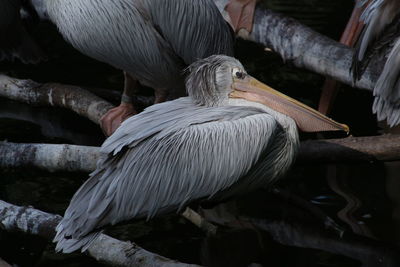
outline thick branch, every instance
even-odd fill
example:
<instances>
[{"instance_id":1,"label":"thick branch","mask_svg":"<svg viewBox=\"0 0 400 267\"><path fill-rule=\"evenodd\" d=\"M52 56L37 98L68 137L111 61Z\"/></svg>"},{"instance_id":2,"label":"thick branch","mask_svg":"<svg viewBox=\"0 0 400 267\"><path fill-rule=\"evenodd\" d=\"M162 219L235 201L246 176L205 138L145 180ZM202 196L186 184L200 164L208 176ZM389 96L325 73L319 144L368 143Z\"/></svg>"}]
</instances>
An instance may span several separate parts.
<instances>
[{"instance_id":1,"label":"thick branch","mask_svg":"<svg viewBox=\"0 0 400 267\"><path fill-rule=\"evenodd\" d=\"M30 80L22 80L9 77L5 75L0 75L0 96L14 100L36 105L47 105L68 108L80 115L88 118L95 123L99 123L99 120L113 105L82 88L76 86L57 84L56 83L40 84Z\"/></svg>"},{"instance_id":2,"label":"thick branch","mask_svg":"<svg viewBox=\"0 0 400 267\"><path fill-rule=\"evenodd\" d=\"M255 12L253 31L249 36L241 36L261 44L280 54L282 58L286 61L292 62L295 66L307 69L350 85L352 85L352 78L349 71L353 54L353 50L327 37L320 34L292 19L265 9L258 5ZM364 89L372 89L379 75L382 65L371 63L362 78L355 86ZM228 16L223 9L228 0L213 0L226 18Z\"/></svg>"},{"instance_id":3,"label":"thick branch","mask_svg":"<svg viewBox=\"0 0 400 267\"><path fill-rule=\"evenodd\" d=\"M99 154L98 147L94 147L70 145L40 144L22 144L6 142L0 142L0 168L35 167L46 170L53 171L78 171L89 172L94 170ZM359 137L350 137L342 139L318 140L313 140L302 142L298 159L299 163L330 163L339 162L382 161L391 161L400 160L400 135L381 135L383 136Z\"/></svg>"},{"instance_id":4,"label":"thick branch","mask_svg":"<svg viewBox=\"0 0 400 267\"><path fill-rule=\"evenodd\" d=\"M396 135L386 134L387 135L362 137L351 137L340 139L318 140L313 140L302 142L298 159L302 163L308 162L312 163L323 162L342 162L377 161L375 160L384 161L391 161L400 160L400 135Z\"/></svg>"},{"instance_id":5,"label":"thick branch","mask_svg":"<svg viewBox=\"0 0 400 267\"><path fill-rule=\"evenodd\" d=\"M121 241L103 234L88 248L89 255L102 262L115 266L197 266L193 265L180 263L147 251L133 243ZM62 217L37 210L30 207L20 207L0 200L0 227L8 231L21 231L26 233L40 236L50 240L54 238L56 226Z\"/></svg>"},{"instance_id":6,"label":"thick branch","mask_svg":"<svg viewBox=\"0 0 400 267\"><path fill-rule=\"evenodd\" d=\"M397 266L400 262L398 255L398 251L394 248L373 240L360 237L350 234L343 238L339 238L327 232L317 228L298 223L282 221L274 221L248 218L244 221L251 223L254 228L268 232L273 240L281 244L305 248L312 248L322 250L356 259L363 263L363 267L384 266L388 266L393 267Z\"/></svg>"},{"instance_id":7,"label":"thick branch","mask_svg":"<svg viewBox=\"0 0 400 267\"><path fill-rule=\"evenodd\" d=\"M21 144L4 142L0 142L0 167L5 168L34 167L52 172L55 171L75 171L90 172L95 169L97 160L99 156L99 148L97 147L71 145L61 144Z\"/></svg>"}]
</instances>

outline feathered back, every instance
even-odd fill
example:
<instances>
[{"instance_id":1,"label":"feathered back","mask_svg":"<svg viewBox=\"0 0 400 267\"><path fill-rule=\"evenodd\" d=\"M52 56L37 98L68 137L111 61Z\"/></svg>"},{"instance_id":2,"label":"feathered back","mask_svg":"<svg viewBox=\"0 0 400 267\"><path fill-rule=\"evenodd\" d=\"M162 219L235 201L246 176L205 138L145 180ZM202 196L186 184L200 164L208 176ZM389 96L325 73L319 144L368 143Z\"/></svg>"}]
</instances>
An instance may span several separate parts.
<instances>
[{"instance_id":1,"label":"feathered back","mask_svg":"<svg viewBox=\"0 0 400 267\"><path fill-rule=\"evenodd\" d=\"M184 78L182 74L184 67L198 59L214 54L224 54L233 55L233 40L229 29L212 0L113 0L46 0L47 10L52 21L56 24L66 40L83 53L98 60L112 65L117 68L127 71L133 78L137 79L143 84L153 88L184 89Z\"/></svg>"},{"instance_id":2,"label":"feathered back","mask_svg":"<svg viewBox=\"0 0 400 267\"><path fill-rule=\"evenodd\" d=\"M400 1L396 0L372 0L361 15L361 20L366 24L356 44L351 71L355 82L360 79L372 58L385 56L386 60L384 67L374 87L373 93L375 97L373 107L373 112L377 114L379 120L386 120L390 126L394 126L400 123L400 87L399 83L400 71ZM362 4L366 4L368 2L363 0Z\"/></svg>"},{"instance_id":3,"label":"feathered back","mask_svg":"<svg viewBox=\"0 0 400 267\"><path fill-rule=\"evenodd\" d=\"M392 127L396 125L400 124L400 38L398 38L394 45L388 57L387 61L381 74L374 88L373 94L375 95L373 106L373 112L377 114L379 120L385 120L386 118L388 124Z\"/></svg>"},{"instance_id":4,"label":"feathered back","mask_svg":"<svg viewBox=\"0 0 400 267\"><path fill-rule=\"evenodd\" d=\"M272 116L257 108L235 106L223 107L207 107L195 105L189 97L152 106L141 113L126 120L115 133L106 140L101 149L104 157L98 163L97 169L73 197L63 219L57 228L57 250L71 252L82 247L85 249L95 237L102 226L134 218L150 218L158 214L181 209L191 201L215 197L223 198L239 192L245 192L268 184L278 178L292 163L298 143L291 144L282 128Z\"/></svg>"},{"instance_id":5,"label":"feathered back","mask_svg":"<svg viewBox=\"0 0 400 267\"><path fill-rule=\"evenodd\" d=\"M183 59L186 64L189 65L198 60L213 55L220 54L233 56L233 45L234 35L232 29L224 19L215 4L213 0L142 0L145 6L150 15L151 20L154 26L160 33L171 45L176 54Z\"/></svg>"},{"instance_id":6,"label":"feathered back","mask_svg":"<svg viewBox=\"0 0 400 267\"><path fill-rule=\"evenodd\" d=\"M352 72L354 81L357 81L362 75L371 59L375 56L379 54L391 44L394 38L400 34L399 27L400 1L394 0L373 0L368 5L363 12L360 20L366 24L358 39L355 46L355 52L353 57ZM368 1L363 1L360 6L366 5Z\"/></svg>"}]
</instances>

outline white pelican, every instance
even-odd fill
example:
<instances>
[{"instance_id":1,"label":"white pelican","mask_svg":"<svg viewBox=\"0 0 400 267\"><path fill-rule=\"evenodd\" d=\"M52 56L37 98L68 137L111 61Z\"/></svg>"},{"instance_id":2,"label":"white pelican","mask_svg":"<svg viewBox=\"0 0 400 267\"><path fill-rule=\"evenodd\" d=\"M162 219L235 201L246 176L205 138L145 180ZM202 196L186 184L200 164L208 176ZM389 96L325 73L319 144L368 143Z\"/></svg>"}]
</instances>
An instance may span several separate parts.
<instances>
[{"instance_id":1,"label":"white pelican","mask_svg":"<svg viewBox=\"0 0 400 267\"><path fill-rule=\"evenodd\" d=\"M197 60L215 54L233 55L233 44L234 38L231 28L225 21L212 0L63 0L34 0L33 3L40 14L47 13L51 21L56 24L59 30L66 40L82 53L93 58L111 65L124 71L125 77L125 85L121 105L107 113L102 120L102 127L107 135L111 134L123 120L136 112L131 101L136 89L137 82L155 89L155 103L164 101L168 98L174 98L184 95L184 77L181 72L186 66Z\"/></svg>"},{"instance_id":2,"label":"white pelican","mask_svg":"<svg viewBox=\"0 0 400 267\"><path fill-rule=\"evenodd\" d=\"M189 66L186 87L189 96L151 106L141 113L127 119L101 147L103 157L98 163L97 168L75 194L62 220L57 227L57 233L54 241L57 242L56 250L68 253L80 249L85 250L97 236L104 226L136 218L150 218L156 215L181 210L193 200L220 200L233 195L271 184L284 175L294 161L299 142L297 128L305 131L348 130L347 126L333 121L307 106L276 91L248 75L239 61L227 56L217 55L200 60Z\"/></svg>"}]
</instances>

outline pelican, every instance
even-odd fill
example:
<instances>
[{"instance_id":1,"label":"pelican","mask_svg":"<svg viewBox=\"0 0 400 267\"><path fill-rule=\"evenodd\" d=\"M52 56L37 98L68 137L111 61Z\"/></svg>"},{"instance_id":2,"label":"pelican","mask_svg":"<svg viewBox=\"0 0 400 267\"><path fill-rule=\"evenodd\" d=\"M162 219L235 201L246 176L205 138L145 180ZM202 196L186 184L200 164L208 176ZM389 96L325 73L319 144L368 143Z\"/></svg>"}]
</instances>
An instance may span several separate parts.
<instances>
[{"instance_id":1,"label":"pelican","mask_svg":"<svg viewBox=\"0 0 400 267\"><path fill-rule=\"evenodd\" d=\"M137 113L131 101L137 87L136 82L155 89L155 102L157 103L184 95L184 77L181 72L188 65L199 59L215 54L233 55L233 45L234 37L231 28L225 21L212 0L88 0L35 0L33 3L36 9L42 13L46 13L52 22L56 24L60 32L68 42L85 55L106 63L124 71L125 77L124 91L120 106L109 111L102 119L102 127L107 135L111 134L125 118Z\"/></svg>"},{"instance_id":2,"label":"pelican","mask_svg":"<svg viewBox=\"0 0 400 267\"><path fill-rule=\"evenodd\" d=\"M391 46L383 69L373 89L374 99L373 108L373 112L377 114L378 120L387 120L387 123L392 127L400 123L400 29L400 1L396 0L371 0L363 12L361 18L365 25L357 43L355 53L353 59L352 71L355 83L359 79L374 55L378 55L389 45ZM365 6L368 1L364 0L360 3Z\"/></svg>"},{"instance_id":3,"label":"pelican","mask_svg":"<svg viewBox=\"0 0 400 267\"><path fill-rule=\"evenodd\" d=\"M188 68L186 87L189 96L151 106L140 113L125 120L121 125L105 142L101 148L102 157L97 164L97 168L74 195L62 220L56 228L56 250L68 253L79 249L86 250L104 226L132 219L147 218L173 211L180 211L191 202L197 200L221 200L239 193L244 193L259 187L269 185L284 175L294 160L299 144L297 128L305 131L348 130L347 126L333 121L307 106L276 91L248 75L239 61L231 57L220 55L214 55L191 64Z\"/></svg>"},{"instance_id":4,"label":"pelican","mask_svg":"<svg viewBox=\"0 0 400 267\"><path fill-rule=\"evenodd\" d=\"M23 25L20 14L21 6L20 0L2 0L0 4L0 61L7 59L10 60L18 59L24 63L37 63L45 57L43 52L28 33Z\"/></svg>"}]
</instances>

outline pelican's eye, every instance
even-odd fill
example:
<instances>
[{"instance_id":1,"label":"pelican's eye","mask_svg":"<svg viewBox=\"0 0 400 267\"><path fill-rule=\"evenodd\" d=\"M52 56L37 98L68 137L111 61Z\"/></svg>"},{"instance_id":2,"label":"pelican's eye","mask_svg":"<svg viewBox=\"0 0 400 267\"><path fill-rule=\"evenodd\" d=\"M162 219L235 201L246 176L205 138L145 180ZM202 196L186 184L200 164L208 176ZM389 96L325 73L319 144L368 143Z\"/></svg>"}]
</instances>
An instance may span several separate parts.
<instances>
[{"instance_id":1,"label":"pelican's eye","mask_svg":"<svg viewBox=\"0 0 400 267\"><path fill-rule=\"evenodd\" d=\"M238 68L234 68L232 72L233 72L234 77L240 79L244 79L246 75L247 74Z\"/></svg>"}]
</instances>

